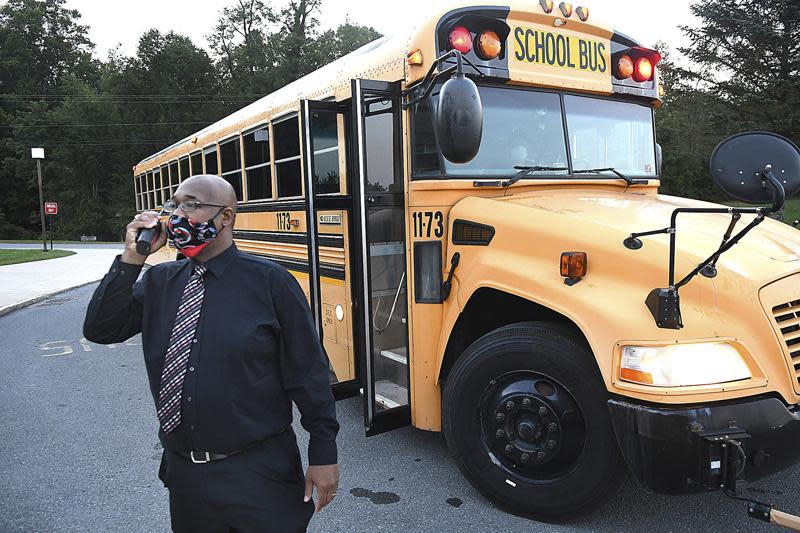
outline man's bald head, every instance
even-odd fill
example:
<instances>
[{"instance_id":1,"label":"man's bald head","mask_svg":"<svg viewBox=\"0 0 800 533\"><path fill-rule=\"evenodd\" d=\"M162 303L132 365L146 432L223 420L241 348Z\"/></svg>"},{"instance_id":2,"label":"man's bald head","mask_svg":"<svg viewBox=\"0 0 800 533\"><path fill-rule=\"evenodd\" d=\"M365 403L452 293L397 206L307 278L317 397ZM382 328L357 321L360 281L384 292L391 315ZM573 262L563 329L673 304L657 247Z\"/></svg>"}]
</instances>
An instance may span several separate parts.
<instances>
[{"instance_id":1,"label":"man's bald head","mask_svg":"<svg viewBox=\"0 0 800 533\"><path fill-rule=\"evenodd\" d=\"M193 199L201 202L217 204L229 207L236 213L237 207L237 200L235 191L231 184L219 176L202 174L193 176L183 181L175 192L175 197L180 200Z\"/></svg>"}]
</instances>

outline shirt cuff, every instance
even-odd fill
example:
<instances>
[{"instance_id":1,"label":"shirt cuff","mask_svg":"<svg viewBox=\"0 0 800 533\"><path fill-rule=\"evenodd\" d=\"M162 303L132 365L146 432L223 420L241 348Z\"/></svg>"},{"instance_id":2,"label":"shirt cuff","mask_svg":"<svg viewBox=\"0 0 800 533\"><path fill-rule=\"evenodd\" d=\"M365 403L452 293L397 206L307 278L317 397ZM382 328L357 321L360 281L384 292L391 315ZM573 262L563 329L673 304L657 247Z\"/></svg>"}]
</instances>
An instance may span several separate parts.
<instances>
[{"instance_id":1,"label":"shirt cuff","mask_svg":"<svg viewBox=\"0 0 800 533\"><path fill-rule=\"evenodd\" d=\"M335 440L322 440L312 436L310 439L308 451L309 465L328 465L337 464L337 449Z\"/></svg>"},{"instance_id":2,"label":"shirt cuff","mask_svg":"<svg viewBox=\"0 0 800 533\"><path fill-rule=\"evenodd\" d=\"M134 281L136 280L144 265L131 264L123 262L120 255L117 255L113 263L110 272L121 276L125 276Z\"/></svg>"}]
</instances>

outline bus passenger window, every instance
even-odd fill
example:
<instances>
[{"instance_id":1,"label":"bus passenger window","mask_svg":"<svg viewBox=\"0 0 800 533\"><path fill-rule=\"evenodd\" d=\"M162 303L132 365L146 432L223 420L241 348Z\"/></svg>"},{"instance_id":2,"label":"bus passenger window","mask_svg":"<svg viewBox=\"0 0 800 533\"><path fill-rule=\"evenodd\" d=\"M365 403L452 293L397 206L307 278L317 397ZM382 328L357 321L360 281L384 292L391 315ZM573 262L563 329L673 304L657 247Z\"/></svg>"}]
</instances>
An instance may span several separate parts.
<instances>
[{"instance_id":1,"label":"bus passenger window","mask_svg":"<svg viewBox=\"0 0 800 533\"><path fill-rule=\"evenodd\" d=\"M212 146L204 149L203 151L205 163L205 174L218 175L218 170L217 155L216 146Z\"/></svg>"},{"instance_id":2,"label":"bus passenger window","mask_svg":"<svg viewBox=\"0 0 800 533\"><path fill-rule=\"evenodd\" d=\"M222 177L233 186L236 194L237 201L243 200L242 189L241 162L240 143L238 135L233 139L220 144L220 152L222 167Z\"/></svg>"},{"instance_id":3,"label":"bus passenger window","mask_svg":"<svg viewBox=\"0 0 800 533\"><path fill-rule=\"evenodd\" d=\"M340 193L339 158L337 123L337 114L329 112L313 112L311 119L311 129L313 137L314 165L316 188L316 194Z\"/></svg>"},{"instance_id":4,"label":"bus passenger window","mask_svg":"<svg viewBox=\"0 0 800 533\"><path fill-rule=\"evenodd\" d=\"M189 157L182 157L179 162L180 171L178 183L182 182L184 180L190 176L189 163ZM173 183L174 185L174 180Z\"/></svg>"},{"instance_id":5,"label":"bus passenger window","mask_svg":"<svg viewBox=\"0 0 800 533\"><path fill-rule=\"evenodd\" d=\"M166 200L170 199L173 195L178 186L179 181L178 170L178 161L172 161L169 165L170 186L167 192Z\"/></svg>"},{"instance_id":6,"label":"bus passenger window","mask_svg":"<svg viewBox=\"0 0 800 533\"><path fill-rule=\"evenodd\" d=\"M147 209L152 209L156 206L155 199L155 180L153 171L147 172L147 200L146 204Z\"/></svg>"},{"instance_id":7,"label":"bus passenger window","mask_svg":"<svg viewBox=\"0 0 800 533\"><path fill-rule=\"evenodd\" d=\"M191 167L189 172L186 177L201 174L203 174L203 160L201 151L196 151L190 155L190 161Z\"/></svg>"},{"instance_id":8,"label":"bus passenger window","mask_svg":"<svg viewBox=\"0 0 800 533\"><path fill-rule=\"evenodd\" d=\"M160 168L161 181L160 190L160 194L157 198L157 205L161 205L168 200L171 195L168 196L169 192L169 181L168 166L163 164Z\"/></svg>"},{"instance_id":9,"label":"bus passenger window","mask_svg":"<svg viewBox=\"0 0 800 533\"><path fill-rule=\"evenodd\" d=\"M277 177L277 194L278 198L297 196L302 196L302 187L300 153L298 121L296 115L292 118L273 124L276 173Z\"/></svg>"},{"instance_id":10,"label":"bus passenger window","mask_svg":"<svg viewBox=\"0 0 800 533\"><path fill-rule=\"evenodd\" d=\"M248 200L272 198L272 179L270 161L269 130L267 126L261 128L243 135L245 160L245 169L247 182Z\"/></svg>"}]
</instances>

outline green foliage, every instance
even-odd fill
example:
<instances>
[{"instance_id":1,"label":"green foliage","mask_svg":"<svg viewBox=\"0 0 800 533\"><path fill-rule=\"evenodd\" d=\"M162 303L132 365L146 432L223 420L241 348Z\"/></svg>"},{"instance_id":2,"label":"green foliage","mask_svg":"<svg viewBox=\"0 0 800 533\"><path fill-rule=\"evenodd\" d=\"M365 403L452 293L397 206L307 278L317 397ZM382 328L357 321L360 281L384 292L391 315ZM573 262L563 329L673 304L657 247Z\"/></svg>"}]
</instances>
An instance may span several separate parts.
<instances>
[{"instance_id":1,"label":"green foliage","mask_svg":"<svg viewBox=\"0 0 800 533\"><path fill-rule=\"evenodd\" d=\"M34 238L41 233L36 166L30 157L30 147L43 146L47 154L42 166L45 201L58 201L60 213L55 228L56 238L76 238L82 234L94 234L101 240L120 240L136 208L131 167L141 159L379 36L373 29L348 23L319 35L316 15L322 0L296 0L277 12L263 0L240 0L223 10L209 41L211 56L184 36L150 29L141 36L135 56L127 57L114 50L104 62L93 60L86 27L79 24L79 12L65 8L65 0L10 0L0 8L0 238Z\"/></svg>"}]
</instances>

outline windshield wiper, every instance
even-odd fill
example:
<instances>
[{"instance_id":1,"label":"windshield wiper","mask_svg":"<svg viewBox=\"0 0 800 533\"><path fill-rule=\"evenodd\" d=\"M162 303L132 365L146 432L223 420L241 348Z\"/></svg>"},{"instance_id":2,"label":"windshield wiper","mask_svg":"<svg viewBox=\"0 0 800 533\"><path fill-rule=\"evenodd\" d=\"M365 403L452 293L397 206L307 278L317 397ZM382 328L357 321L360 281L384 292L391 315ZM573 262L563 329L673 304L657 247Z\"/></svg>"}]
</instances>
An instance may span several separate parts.
<instances>
[{"instance_id":1,"label":"windshield wiper","mask_svg":"<svg viewBox=\"0 0 800 533\"><path fill-rule=\"evenodd\" d=\"M517 174L511 178L501 183L500 185L505 188L509 187L524 177L530 177L531 172L542 171L558 171L569 170L565 167L547 166L541 166L537 165L533 166L518 165L513 168L520 171Z\"/></svg>"},{"instance_id":2,"label":"windshield wiper","mask_svg":"<svg viewBox=\"0 0 800 533\"><path fill-rule=\"evenodd\" d=\"M573 170L573 174L583 174L594 173L598 174L602 172L611 172L626 182L628 186L636 184L646 184L649 182L645 177L644 179L640 178L635 179L627 176L618 171L612 167L605 168L597 168L589 169Z\"/></svg>"}]
</instances>

